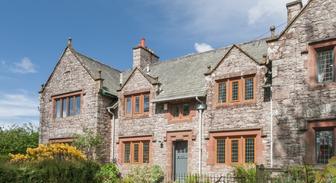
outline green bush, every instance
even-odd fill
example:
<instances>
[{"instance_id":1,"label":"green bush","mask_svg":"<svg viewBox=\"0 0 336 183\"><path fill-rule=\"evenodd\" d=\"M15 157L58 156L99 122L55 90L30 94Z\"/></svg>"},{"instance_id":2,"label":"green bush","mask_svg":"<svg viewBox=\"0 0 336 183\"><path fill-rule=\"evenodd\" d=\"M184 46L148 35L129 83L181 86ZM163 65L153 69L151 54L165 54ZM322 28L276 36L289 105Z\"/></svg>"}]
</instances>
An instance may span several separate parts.
<instances>
[{"instance_id":1,"label":"green bush","mask_svg":"<svg viewBox=\"0 0 336 183\"><path fill-rule=\"evenodd\" d=\"M234 176L239 178L238 182L241 183L256 183L256 166L253 164L244 164L246 165L242 165L236 166L234 168ZM244 179L239 179L242 178Z\"/></svg>"},{"instance_id":2,"label":"green bush","mask_svg":"<svg viewBox=\"0 0 336 183\"><path fill-rule=\"evenodd\" d=\"M188 175L185 179L184 183L210 183L210 179L209 178L205 176L201 176L201 177L198 175Z\"/></svg>"},{"instance_id":3,"label":"green bush","mask_svg":"<svg viewBox=\"0 0 336 183\"><path fill-rule=\"evenodd\" d=\"M120 182L121 178L120 176L120 172L117 166L113 163L111 163L103 165L97 173L96 175L96 179L101 183L116 183Z\"/></svg>"},{"instance_id":4,"label":"green bush","mask_svg":"<svg viewBox=\"0 0 336 183\"><path fill-rule=\"evenodd\" d=\"M136 167L131 170L124 179L123 182L126 183L160 183L163 181L164 177L164 173L160 167L161 166L155 165L151 167L146 166L140 167Z\"/></svg>"},{"instance_id":5,"label":"green bush","mask_svg":"<svg viewBox=\"0 0 336 183\"><path fill-rule=\"evenodd\" d=\"M316 175L316 182L321 183L327 182L336 183L336 155L329 160L327 165L325 167L321 172L317 172Z\"/></svg>"},{"instance_id":6,"label":"green bush","mask_svg":"<svg viewBox=\"0 0 336 183\"><path fill-rule=\"evenodd\" d=\"M294 183L292 182L299 183L315 183L315 172L313 169L313 167L306 165L292 165L294 166L289 166L285 172L275 177L273 182L278 183Z\"/></svg>"},{"instance_id":7,"label":"green bush","mask_svg":"<svg viewBox=\"0 0 336 183\"><path fill-rule=\"evenodd\" d=\"M99 169L99 165L97 163L90 161L83 161L74 160L70 161L50 160L42 160L44 161L21 163L23 164L12 164L7 162L0 165L0 183L71 183L76 182L87 183L91 183L96 182L94 178L96 173Z\"/></svg>"}]
</instances>

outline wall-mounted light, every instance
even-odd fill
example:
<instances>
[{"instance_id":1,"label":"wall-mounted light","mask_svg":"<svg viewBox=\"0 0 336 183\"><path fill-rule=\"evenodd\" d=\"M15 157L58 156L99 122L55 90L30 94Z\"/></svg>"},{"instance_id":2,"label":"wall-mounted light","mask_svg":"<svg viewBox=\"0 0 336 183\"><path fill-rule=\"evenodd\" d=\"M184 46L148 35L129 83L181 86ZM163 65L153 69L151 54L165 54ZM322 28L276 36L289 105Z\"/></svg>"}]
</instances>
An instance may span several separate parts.
<instances>
[{"instance_id":1,"label":"wall-mounted light","mask_svg":"<svg viewBox=\"0 0 336 183\"><path fill-rule=\"evenodd\" d=\"M160 144L160 148L163 148L163 141L158 141Z\"/></svg>"}]
</instances>

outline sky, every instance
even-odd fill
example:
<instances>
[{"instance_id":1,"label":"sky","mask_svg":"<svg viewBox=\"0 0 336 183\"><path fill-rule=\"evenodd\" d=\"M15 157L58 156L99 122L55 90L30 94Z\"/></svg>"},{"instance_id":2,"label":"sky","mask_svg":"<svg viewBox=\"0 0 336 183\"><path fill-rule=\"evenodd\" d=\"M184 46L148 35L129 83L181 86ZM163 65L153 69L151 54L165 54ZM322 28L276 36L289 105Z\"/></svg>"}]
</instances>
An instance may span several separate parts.
<instances>
[{"instance_id":1,"label":"sky","mask_svg":"<svg viewBox=\"0 0 336 183\"><path fill-rule=\"evenodd\" d=\"M163 61L193 53L202 52L236 43L244 42L264 37L269 36L269 27L274 24L280 32L286 24L286 4L292 0L154 0L71 0L24 0L0 0L0 126L16 124L31 123L38 125L39 121L39 91L41 84L45 83L66 46L67 39L71 37L73 41L73 47L78 51L120 70L126 70L132 67L132 48L136 46L141 38L145 38L147 46L153 50Z\"/></svg>"}]
</instances>

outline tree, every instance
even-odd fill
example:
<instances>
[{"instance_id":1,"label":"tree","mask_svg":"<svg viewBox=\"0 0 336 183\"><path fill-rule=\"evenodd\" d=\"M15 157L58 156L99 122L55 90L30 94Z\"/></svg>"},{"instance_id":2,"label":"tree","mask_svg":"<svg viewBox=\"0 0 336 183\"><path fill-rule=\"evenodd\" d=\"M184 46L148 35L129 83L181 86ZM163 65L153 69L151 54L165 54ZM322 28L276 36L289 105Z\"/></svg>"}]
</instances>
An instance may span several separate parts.
<instances>
[{"instance_id":1,"label":"tree","mask_svg":"<svg viewBox=\"0 0 336 183\"><path fill-rule=\"evenodd\" d=\"M10 153L14 154L19 153L25 153L27 148L32 148L37 147L38 143L39 135L37 129L30 123L21 126L17 126L13 125L13 126L7 129L0 127L0 155L7 155Z\"/></svg>"},{"instance_id":2,"label":"tree","mask_svg":"<svg viewBox=\"0 0 336 183\"><path fill-rule=\"evenodd\" d=\"M86 153L86 154L90 159L94 159L94 161L97 157L96 156L96 151L99 146L102 145L103 141L102 137L91 130L89 129L84 129L83 132L85 133L81 134L77 134L73 137L75 137L75 139L73 143L74 146L79 149Z\"/></svg>"}]
</instances>

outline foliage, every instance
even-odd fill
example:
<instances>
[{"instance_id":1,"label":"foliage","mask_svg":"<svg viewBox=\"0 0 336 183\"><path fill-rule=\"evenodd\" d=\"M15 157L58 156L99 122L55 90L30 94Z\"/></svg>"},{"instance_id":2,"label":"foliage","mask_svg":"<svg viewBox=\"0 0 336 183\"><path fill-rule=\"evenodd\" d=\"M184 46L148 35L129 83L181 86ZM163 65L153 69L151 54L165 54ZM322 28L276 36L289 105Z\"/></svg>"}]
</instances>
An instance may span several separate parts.
<instances>
[{"instance_id":1,"label":"foliage","mask_svg":"<svg viewBox=\"0 0 336 183\"><path fill-rule=\"evenodd\" d=\"M74 147L67 144L51 144L43 145L45 144L41 144L36 148L27 148L26 153L27 154L10 154L10 162L15 163L17 163L29 161L39 161L48 159L69 160L75 159L82 160L86 159L85 155Z\"/></svg>"},{"instance_id":2,"label":"foliage","mask_svg":"<svg viewBox=\"0 0 336 183\"><path fill-rule=\"evenodd\" d=\"M320 183L329 182L336 183L336 155L329 160L327 165L326 166L321 172L317 172L316 177L316 182Z\"/></svg>"},{"instance_id":3,"label":"foliage","mask_svg":"<svg viewBox=\"0 0 336 183\"><path fill-rule=\"evenodd\" d=\"M243 179L238 181L238 182L243 183L247 182L248 183L256 183L256 166L253 164L246 164L244 165L239 165L234 167L234 176L240 178L245 178Z\"/></svg>"},{"instance_id":4,"label":"foliage","mask_svg":"<svg viewBox=\"0 0 336 183\"><path fill-rule=\"evenodd\" d=\"M187 183L210 183L210 179L209 178L205 176L201 176L201 177L198 175L190 175L186 177L184 182Z\"/></svg>"},{"instance_id":5,"label":"foliage","mask_svg":"<svg viewBox=\"0 0 336 183\"><path fill-rule=\"evenodd\" d=\"M100 135L93 132L92 130L88 129L83 129L84 134L77 134L75 135L75 139L73 143L74 146L81 150L91 159L96 159L96 149L100 147L99 146L103 144L103 139Z\"/></svg>"},{"instance_id":6,"label":"foliage","mask_svg":"<svg viewBox=\"0 0 336 183\"><path fill-rule=\"evenodd\" d=\"M121 179L120 172L117 166L113 163L109 163L102 166L98 172L97 171L96 178L97 180L102 183L116 183L120 182Z\"/></svg>"},{"instance_id":7,"label":"foliage","mask_svg":"<svg viewBox=\"0 0 336 183\"><path fill-rule=\"evenodd\" d=\"M294 166L289 166L285 172L275 177L273 182L278 183L293 183L291 182L300 183L314 183L315 181L315 172L311 166L307 165L292 165Z\"/></svg>"},{"instance_id":8,"label":"foliage","mask_svg":"<svg viewBox=\"0 0 336 183\"><path fill-rule=\"evenodd\" d=\"M13 183L60 183L58 182L67 183L79 182L84 183L92 183L96 182L94 178L96 173L99 169L99 165L95 162L84 160L67 160L69 161L62 160L50 159L46 159L46 160L30 162L24 162L20 164L6 163L0 165L0 182Z\"/></svg>"},{"instance_id":9,"label":"foliage","mask_svg":"<svg viewBox=\"0 0 336 183\"><path fill-rule=\"evenodd\" d=\"M124 179L123 182L126 183L139 183L137 182L146 183L159 183L163 181L164 177L164 173L160 167L161 166L155 165L151 167L146 166L142 167L134 167Z\"/></svg>"},{"instance_id":10,"label":"foliage","mask_svg":"<svg viewBox=\"0 0 336 183\"><path fill-rule=\"evenodd\" d=\"M25 124L22 126L13 126L8 129L5 129L0 127L0 155L7 155L10 153L24 153L28 147L32 148L37 146L38 144L38 139L39 137L38 132L36 128L34 128L32 124Z\"/></svg>"}]
</instances>

